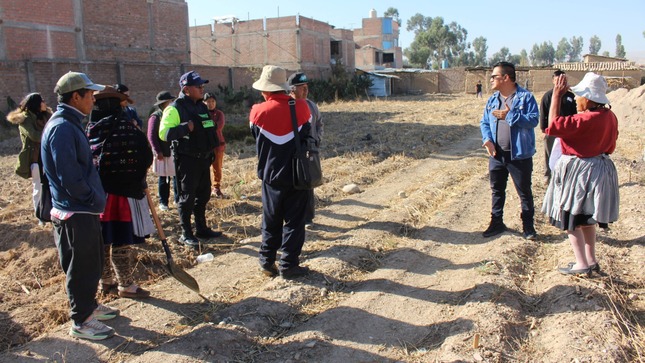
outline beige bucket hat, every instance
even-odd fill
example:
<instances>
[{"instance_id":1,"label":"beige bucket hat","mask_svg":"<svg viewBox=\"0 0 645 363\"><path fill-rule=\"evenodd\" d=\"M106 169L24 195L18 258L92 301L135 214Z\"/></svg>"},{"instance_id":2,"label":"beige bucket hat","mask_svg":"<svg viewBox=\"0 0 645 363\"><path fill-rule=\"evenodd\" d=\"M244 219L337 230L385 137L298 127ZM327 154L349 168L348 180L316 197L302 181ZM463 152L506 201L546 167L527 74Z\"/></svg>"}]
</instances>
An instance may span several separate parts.
<instances>
[{"instance_id":1,"label":"beige bucket hat","mask_svg":"<svg viewBox=\"0 0 645 363\"><path fill-rule=\"evenodd\" d=\"M261 74L260 79L253 83L252 87L257 90L267 92L286 91L290 88L287 83L287 79L286 70L280 67L271 65L264 66Z\"/></svg>"}]
</instances>

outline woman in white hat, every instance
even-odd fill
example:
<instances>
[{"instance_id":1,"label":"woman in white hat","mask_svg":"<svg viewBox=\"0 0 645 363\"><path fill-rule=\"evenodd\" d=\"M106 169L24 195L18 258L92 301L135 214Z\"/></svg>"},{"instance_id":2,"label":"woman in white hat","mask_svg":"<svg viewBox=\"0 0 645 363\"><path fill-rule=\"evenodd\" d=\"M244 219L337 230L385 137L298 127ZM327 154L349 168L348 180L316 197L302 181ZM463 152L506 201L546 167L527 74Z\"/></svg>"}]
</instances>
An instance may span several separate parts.
<instances>
[{"instance_id":1,"label":"woman in white hat","mask_svg":"<svg viewBox=\"0 0 645 363\"><path fill-rule=\"evenodd\" d=\"M560 96L568 90L566 76L559 76L554 87L553 98L549 114L549 127L544 131L548 135L561 138L562 155L555 168L554 173L546 193L542 210L548 216L552 225L567 231L576 261L558 270L563 274L591 276L592 271L600 272L600 268L595 254L596 232L596 224L606 227L608 223L616 221L618 217L619 196L617 172L614 164L609 156L615 150L618 133L617 118L610 108L606 94L607 84L603 77L590 72L586 74L579 84L570 89L576 96L578 114L569 116L559 116L560 104Z\"/></svg>"}]
</instances>

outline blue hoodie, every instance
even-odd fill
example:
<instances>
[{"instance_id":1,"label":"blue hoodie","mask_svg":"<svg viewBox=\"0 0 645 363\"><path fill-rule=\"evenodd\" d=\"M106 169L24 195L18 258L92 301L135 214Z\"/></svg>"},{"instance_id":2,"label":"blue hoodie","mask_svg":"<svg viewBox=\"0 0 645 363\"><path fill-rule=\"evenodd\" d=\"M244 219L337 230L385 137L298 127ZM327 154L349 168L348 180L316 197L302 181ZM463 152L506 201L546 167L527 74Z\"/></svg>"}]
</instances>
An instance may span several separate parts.
<instances>
[{"instance_id":1,"label":"blue hoodie","mask_svg":"<svg viewBox=\"0 0 645 363\"><path fill-rule=\"evenodd\" d=\"M84 115L77 110L65 104L59 104L55 113L47 124L43 133L41 144L41 153L44 170L49 181L52 198L52 206L62 211L82 213L99 214L103 212L106 204L106 196L98 173L93 161L89 143L81 125Z\"/></svg>"},{"instance_id":2,"label":"blue hoodie","mask_svg":"<svg viewBox=\"0 0 645 363\"><path fill-rule=\"evenodd\" d=\"M535 137L534 128L539 124L539 111L537 103L533 95L528 91L516 85L516 93L506 119L511 131L511 160L527 159L531 157L536 153L535 142ZM488 99L480 125L483 143L489 140L496 144L498 120L491 112L504 108L499 96L499 90Z\"/></svg>"}]
</instances>

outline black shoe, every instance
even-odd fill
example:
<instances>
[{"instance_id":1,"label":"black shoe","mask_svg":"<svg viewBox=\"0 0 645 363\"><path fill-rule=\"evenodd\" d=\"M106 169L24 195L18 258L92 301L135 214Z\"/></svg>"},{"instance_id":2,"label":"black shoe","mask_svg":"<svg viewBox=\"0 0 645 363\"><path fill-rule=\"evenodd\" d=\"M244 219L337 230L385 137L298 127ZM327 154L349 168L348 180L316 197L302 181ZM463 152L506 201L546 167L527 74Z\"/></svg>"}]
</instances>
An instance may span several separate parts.
<instances>
[{"instance_id":1,"label":"black shoe","mask_svg":"<svg viewBox=\"0 0 645 363\"><path fill-rule=\"evenodd\" d=\"M597 272L595 273L600 273L601 269L599 263L594 263L596 264L589 265L589 268L593 271ZM569 269L576 264L574 263L576 262L571 262L567 265Z\"/></svg>"},{"instance_id":2,"label":"black shoe","mask_svg":"<svg viewBox=\"0 0 645 363\"><path fill-rule=\"evenodd\" d=\"M265 276L270 277L275 277L279 275L279 273L278 269L274 263L271 264L260 264L260 270Z\"/></svg>"},{"instance_id":3,"label":"black shoe","mask_svg":"<svg viewBox=\"0 0 645 363\"><path fill-rule=\"evenodd\" d=\"M506 231L506 227L504 223L502 222L491 222L489 226L482 234L483 237L489 237L494 236L503 232Z\"/></svg>"},{"instance_id":4,"label":"black shoe","mask_svg":"<svg viewBox=\"0 0 645 363\"><path fill-rule=\"evenodd\" d=\"M525 239L533 241L534 240L537 238L537 233L533 227L525 227L523 230L523 236Z\"/></svg>"},{"instance_id":5,"label":"black shoe","mask_svg":"<svg viewBox=\"0 0 645 363\"><path fill-rule=\"evenodd\" d=\"M284 269L279 270L281 276L286 279L290 279L305 276L309 274L311 270L307 267L303 266L296 266L290 268Z\"/></svg>"},{"instance_id":6,"label":"black shoe","mask_svg":"<svg viewBox=\"0 0 645 363\"><path fill-rule=\"evenodd\" d=\"M179 242L185 245L190 247L197 248L199 247L199 241L194 235L190 234L181 234L183 235L179 238Z\"/></svg>"},{"instance_id":7,"label":"black shoe","mask_svg":"<svg viewBox=\"0 0 645 363\"><path fill-rule=\"evenodd\" d=\"M582 269L572 269L573 264L569 266L564 268L558 268L558 270L561 274L570 275L579 275L589 277L591 277L592 271L592 267L590 267Z\"/></svg>"},{"instance_id":8,"label":"black shoe","mask_svg":"<svg viewBox=\"0 0 645 363\"><path fill-rule=\"evenodd\" d=\"M222 236L222 232L218 231L213 231L212 229L208 228L209 229L202 230L198 230L195 234L196 237L205 239L216 238Z\"/></svg>"}]
</instances>

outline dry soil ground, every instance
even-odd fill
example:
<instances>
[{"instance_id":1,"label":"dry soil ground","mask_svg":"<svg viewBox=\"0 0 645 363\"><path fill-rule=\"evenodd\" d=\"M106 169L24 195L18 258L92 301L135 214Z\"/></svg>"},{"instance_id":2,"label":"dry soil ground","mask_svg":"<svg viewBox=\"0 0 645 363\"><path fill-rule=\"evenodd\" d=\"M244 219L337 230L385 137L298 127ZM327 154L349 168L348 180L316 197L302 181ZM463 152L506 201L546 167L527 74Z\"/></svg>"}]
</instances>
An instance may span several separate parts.
<instances>
[{"instance_id":1,"label":"dry soil ground","mask_svg":"<svg viewBox=\"0 0 645 363\"><path fill-rule=\"evenodd\" d=\"M463 95L434 95L321 105L325 120L324 153L325 184L316 190L318 204L315 230L309 231L302 258L316 272L294 281L263 277L256 268L261 206L253 146L243 142L229 144L225 165L225 192L230 199L211 201L209 219L223 230L230 245L204 245L202 250L214 253L214 262L195 264L197 253L176 243L178 232L176 209L162 214L163 225L178 263L197 279L207 302L164 273L165 258L155 235L138 252L136 275L154 294L146 301L100 298L121 310L123 316L110 322L119 335L103 342L78 341L68 336L67 302L50 226L36 225L30 204L30 183L12 174L19 143L17 137L2 143L0 150L0 299L0 361L25 362L184 362L207 361L265 362L614 362L643 361L645 229L643 225L645 206L644 128L643 109L645 87L630 91L620 90L611 95L621 124L618 148L613 157L619 171L621 201L620 220L599 236L598 252L603 273L588 280L563 276L554 270L573 259L565 234L548 225L541 213L537 213L538 241L525 241L521 236L518 197L509 183L505 220L511 231L490 239L480 237L489 220L490 200L486 156L481 146L479 123L485 100ZM544 162L538 153L533 179L536 207L542 204ZM362 193L349 195L342 192L343 185L356 182ZM152 176L148 179L154 194L156 184Z\"/></svg>"}]
</instances>

